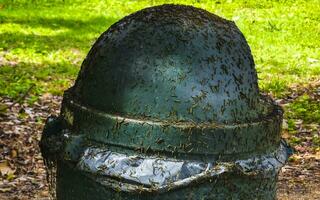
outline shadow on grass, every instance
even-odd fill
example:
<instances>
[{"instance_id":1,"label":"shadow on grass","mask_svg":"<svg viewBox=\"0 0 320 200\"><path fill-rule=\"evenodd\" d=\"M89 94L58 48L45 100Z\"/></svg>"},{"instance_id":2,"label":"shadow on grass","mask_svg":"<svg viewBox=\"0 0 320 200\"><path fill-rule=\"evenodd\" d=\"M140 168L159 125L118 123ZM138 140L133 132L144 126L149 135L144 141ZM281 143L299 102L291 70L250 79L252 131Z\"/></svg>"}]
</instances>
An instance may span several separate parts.
<instances>
[{"instance_id":1,"label":"shadow on grass","mask_svg":"<svg viewBox=\"0 0 320 200\"><path fill-rule=\"evenodd\" d=\"M94 17L87 19L89 20L79 19L68 19L56 17L50 18L39 17L35 16L28 18L20 18L11 16L9 17L0 14L0 22L3 23L12 23L24 25L32 27L41 27L55 29L63 27L66 28L76 30L80 29L84 31L92 32L92 29L88 29L88 27L99 29L102 27L108 28L108 27L119 19L115 18L109 18L102 16Z\"/></svg>"},{"instance_id":2,"label":"shadow on grass","mask_svg":"<svg viewBox=\"0 0 320 200\"><path fill-rule=\"evenodd\" d=\"M43 53L43 57L47 57L52 52L60 50L66 50L76 48L86 51L100 34L108 29L108 27L118 20L116 18L96 17L87 18L86 20L80 19L65 19L60 17L46 18L36 16L27 18L6 16L6 13L0 13L0 23L5 27L7 22L22 25L10 31L0 34L2 51L11 50L15 49L27 57L33 56L34 53ZM76 76L80 66L61 60L56 60L52 63L44 60L38 63L26 62L17 62L14 66L4 65L0 66L0 96L6 96L15 99L25 92L31 85L35 85L31 95L36 96L44 92L50 92L55 94L59 94L66 89ZM49 35L38 35L32 32L33 28L50 28L53 32L58 31L53 36ZM27 27L29 28L26 33L23 29ZM67 31L60 31L63 27Z\"/></svg>"},{"instance_id":3,"label":"shadow on grass","mask_svg":"<svg viewBox=\"0 0 320 200\"><path fill-rule=\"evenodd\" d=\"M64 62L59 62L55 63L18 63L14 66L10 66L6 65L0 67L0 96L6 96L10 98L16 99L22 94L29 89L31 85L35 85L32 90L31 95L36 95L40 94L44 92L50 92L54 94L62 94L63 90L70 86L69 84L75 79L79 70L79 66L72 65Z\"/></svg>"},{"instance_id":4,"label":"shadow on grass","mask_svg":"<svg viewBox=\"0 0 320 200\"><path fill-rule=\"evenodd\" d=\"M4 24L7 23L13 23L34 28L49 28L53 30L53 31L58 30L63 27L68 29L69 31L61 32L56 35L51 36L21 33L19 29L16 33L4 33L0 34L0 38L2 38L2 46L4 49L21 48L25 49L28 48L36 48L40 50L66 49L71 48L77 48L86 47L90 46L93 39L95 39L94 36L99 36L100 34L108 29L110 25L111 25L118 20L114 18L97 17L86 20L76 19L50 18L34 18L30 19L12 18L5 18L4 19L2 15L0 22Z\"/></svg>"}]
</instances>

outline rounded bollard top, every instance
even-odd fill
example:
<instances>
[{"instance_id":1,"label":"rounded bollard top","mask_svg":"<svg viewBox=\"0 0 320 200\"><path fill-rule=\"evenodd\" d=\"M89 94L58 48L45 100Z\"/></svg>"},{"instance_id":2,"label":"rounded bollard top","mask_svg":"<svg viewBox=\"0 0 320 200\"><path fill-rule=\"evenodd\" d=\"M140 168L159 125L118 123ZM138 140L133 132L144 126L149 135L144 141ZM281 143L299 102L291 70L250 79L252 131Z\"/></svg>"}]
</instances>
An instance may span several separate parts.
<instances>
[{"instance_id":1,"label":"rounded bollard top","mask_svg":"<svg viewBox=\"0 0 320 200\"><path fill-rule=\"evenodd\" d=\"M88 188L99 198L108 195L114 195L116 191L130 200L135 195L147 199L156 194L166 195L170 200L172 194L177 194L178 199L191 196L183 188L201 196L218 195L225 197L231 194L237 199L251 191L257 191L256 185L260 185L263 194L257 198L274 197L276 176L290 154L288 146L281 141L280 134L283 113L281 108L273 103L271 99L260 95L257 82L257 75L250 49L243 35L233 22L221 18L204 10L189 6L175 5L162 5L141 10L124 18L110 27L95 43L83 63L75 85L65 92L60 116L47 121L40 144L46 165L51 168L54 162L58 162L58 196L65 199L76 196L82 198L81 192ZM69 181L81 178L80 185ZM229 177L236 177L228 182L233 184L225 184ZM220 185L216 184L223 177Z\"/></svg>"},{"instance_id":2,"label":"rounded bollard top","mask_svg":"<svg viewBox=\"0 0 320 200\"><path fill-rule=\"evenodd\" d=\"M72 99L80 104L109 114L140 119L145 118L172 121L232 123L240 123L256 121L272 112L272 106L260 96L257 81L257 76L251 51L243 35L234 23L201 9L182 5L164 5L144 9L128 16L113 25L105 32L101 36L93 46L84 62L74 87L69 90Z\"/></svg>"}]
</instances>

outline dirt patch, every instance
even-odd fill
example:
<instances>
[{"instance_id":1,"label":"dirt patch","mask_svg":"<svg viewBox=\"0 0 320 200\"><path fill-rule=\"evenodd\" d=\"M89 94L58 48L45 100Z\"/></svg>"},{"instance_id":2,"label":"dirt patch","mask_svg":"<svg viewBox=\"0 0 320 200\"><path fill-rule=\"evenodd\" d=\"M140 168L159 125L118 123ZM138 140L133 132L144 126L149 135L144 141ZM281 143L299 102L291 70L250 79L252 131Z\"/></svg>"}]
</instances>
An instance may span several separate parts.
<instances>
[{"instance_id":1,"label":"dirt patch","mask_svg":"<svg viewBox=\"0 0 320 200\"><path fill-rule=\"evenodd\" d=\"M8 110L0 112L0 169L1 173L0 180L0 199L7 199L5 200L17 199L21 200L28 199L49 199L48 187L46 181L46 174L42 158L39 151L38 143L41 137L41 132L46 119L49 114L58 115L61 101L61 97L53 96L49 94L44 94L35 105L34 103L31 107L27 104L17 104L13 106ZM320 152L306 148L302 150L297 146L293 146L298 148L288 164L284 167L280 173L278 191L278 196L280 200L294 199L296 200L303 199L320 199ZM1 99L1 105L11 106L12 102L8 99ZM307 136L304 134L297 134L303 137Z\"/></svg>"},{"instance_id":2,"label":"dirt patch","mask_svg":"<svg viewBox=\"0 0 320 200\"><path fill-rule=\"evenodd\" d=\"M43 95L41 99L31 107L26 104L16 104L6 111L3 110L0 114L0 176L0 199L34 199L35 196L42 197L48 197L48 188L46 182L46 173L40 153L38 143L41 137L41 133L45 120L49 114L58 114L61 98L47 94L48 95ZM2 108L6 106L10 107L14 103L7 99L3 99L1 102Z\"/></svg>"}]
</instances>

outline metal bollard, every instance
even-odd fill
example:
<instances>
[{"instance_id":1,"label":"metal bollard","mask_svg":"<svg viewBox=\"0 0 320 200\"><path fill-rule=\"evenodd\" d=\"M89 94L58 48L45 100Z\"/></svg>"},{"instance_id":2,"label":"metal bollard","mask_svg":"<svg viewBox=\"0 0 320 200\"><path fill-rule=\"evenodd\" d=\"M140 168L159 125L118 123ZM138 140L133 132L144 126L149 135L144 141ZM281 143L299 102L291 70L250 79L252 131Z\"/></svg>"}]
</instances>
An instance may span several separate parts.
<instances>
[{"instance_id":1,"label":"metal bollard","mask_svg":"<svg viewBox=\"0 0 320 200\"><path fill-rule=\"evenodd\" d=\"M275 199L277 175L280 169L285 163L290 155L290 149L280 136L283 110L267 96L260 94L258 87L256 71L250 49L243 35L232 21L226 20L199 8L180 5L162 5L141 10L126 17L113 25L99 37L84 61L74 86L65 91L60 117L48 118L40 144L41 149L50 177L50 182L58 200L105 199L138 200L163 199L193 199Z\"/></svg>"}]
</instances>

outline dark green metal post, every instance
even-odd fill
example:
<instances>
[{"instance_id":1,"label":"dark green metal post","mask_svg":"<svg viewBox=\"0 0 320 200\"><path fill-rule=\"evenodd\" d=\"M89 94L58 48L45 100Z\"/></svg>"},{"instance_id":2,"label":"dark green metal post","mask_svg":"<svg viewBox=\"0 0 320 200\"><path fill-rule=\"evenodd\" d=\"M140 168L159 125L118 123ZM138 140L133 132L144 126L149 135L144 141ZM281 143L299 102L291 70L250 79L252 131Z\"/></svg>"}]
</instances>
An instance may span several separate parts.
<instances>
[{"instance_id":1,"label":"dark green metal post","mask_svg":"<svg viewBox=\"0 0 320 200\"><path fill-rule=\"evenodd\" d=\"M83 63L75 85L65 92L60 117L48 119L40 145L48 167L56 170L56 174L52 174L51 178L56 181L56 192L58 200L85 199L95 200L102 199L146 199L275 199L277 175L289 156L289 149L285 142L281 140L280 134L283 111L270 98L259 93L256 71L250 49L243 35L233 22L221 18L204 10L189 6L175 5L162 5L141 10L124 18L110 27L95 43Z\"/></svg>"}]
</instances>

